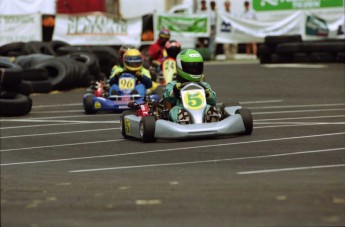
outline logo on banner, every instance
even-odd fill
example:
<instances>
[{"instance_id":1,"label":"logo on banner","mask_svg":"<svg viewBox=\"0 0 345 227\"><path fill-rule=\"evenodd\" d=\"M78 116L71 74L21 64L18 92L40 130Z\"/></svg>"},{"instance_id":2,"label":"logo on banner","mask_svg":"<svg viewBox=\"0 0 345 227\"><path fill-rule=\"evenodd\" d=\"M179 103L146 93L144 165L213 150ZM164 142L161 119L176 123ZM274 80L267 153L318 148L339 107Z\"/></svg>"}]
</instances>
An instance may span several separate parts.
<instances>
[{"instance_id":1,"label":"logo on banner","mask_svg":"<svg viewBox=\"0 0 345 227\"><path fill-rule=\"evenodd\" d=\"M327 37L329 33L329 30L326 21L320 18L313 15L309 16L308 15L306 22L306 33L307 35L318 36Z\"/></svg>"},{"instance_id":2,"label":"logo on banner","mask_svg":"<svg viewBox=\"0 0 345 227\"><path fill-rule=\"evenodd\" d=\"M302 9L306 9L336 7L341 7L345 6L343 0L260 0L256 1L253 1L253 7L255 11L260 11L281 10L285 10Z\"/></svg>"},{"instance_id":3,"label":"logo on banner","mask_svg":"<svg viewBox=\"0 0 345 227\"><path fill-rule=\"evenodd\" d=\"M230 22L222 21L221 26L221 32L226 32L230 33L232 30L232 26Z\"/></svg>"}]
</instances>

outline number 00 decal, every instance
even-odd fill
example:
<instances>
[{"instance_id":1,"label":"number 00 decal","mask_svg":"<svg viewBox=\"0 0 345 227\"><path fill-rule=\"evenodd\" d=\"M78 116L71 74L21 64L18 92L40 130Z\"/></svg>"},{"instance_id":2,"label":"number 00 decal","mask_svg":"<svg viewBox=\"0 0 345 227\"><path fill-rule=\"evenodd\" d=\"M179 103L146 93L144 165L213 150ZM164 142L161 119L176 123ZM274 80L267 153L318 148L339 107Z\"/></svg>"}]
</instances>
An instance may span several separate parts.
<instances>
[{"instance_id":1,"label":"number 00 decal","mask_svg":"<svg viewBox=\"0 0 345 227\"><path fill-rule=\"evenodd\" d=\"M205 99L204 94L198 91L194 91L192 92L188 92L184 93L183 100L187 108L191 109L192 110L197 110L202 108L205 104Z\"/></svg>"}]
</instances>

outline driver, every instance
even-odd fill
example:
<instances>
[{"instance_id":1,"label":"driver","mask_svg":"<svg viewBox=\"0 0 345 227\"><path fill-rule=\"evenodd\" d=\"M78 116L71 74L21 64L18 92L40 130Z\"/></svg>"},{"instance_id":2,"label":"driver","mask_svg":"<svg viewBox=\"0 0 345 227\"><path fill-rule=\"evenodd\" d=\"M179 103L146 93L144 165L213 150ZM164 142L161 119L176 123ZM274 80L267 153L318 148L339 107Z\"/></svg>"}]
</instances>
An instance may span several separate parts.
<instances>
[{"instance_id":1,"label":"driver","mask_svg":"<svg viewBox=\"0 0 345 227\"><path fill-rule=\"evenodd\" d=\"M170 119L174 122L178 122L181 124L189 124L190 120L189 114L183 107L180 95L180 91L183 83L190 82L199 82L202 77L204 63L201 54L197 51L193 49L185 49L178 54L176 58L177 73L176 80L170 82L166 85L166 89L163 95L163 100L169 103L173 106L169 113ZM201 82L205 88L206 100L207 104L206 113L206 122L213 122L219 119L215 117L218 113L216 106L216 93L212 89L210 85L206 82Z\"/></svg>"},{"instance_id":2,"label":"driver","mask_svg":"<svg viewBox=\"0 0 345 227\"><path fill-rule=\"evenodd\" d=\"M129 49L124 53L123 58L123 70L118 70L111 79L110 82L111 85L109 93L112 95L118 95L119 88L118 84L119 80L119 76L123 73L130 73L134 75L137 79L136 85L134 91L133 89L132 94L138 94L145 98L146 90L152 87L152 81L149 76L145 75L143 72L143 70L142 55L140 51L136 49Z\"/></svg>"}]
</instances>

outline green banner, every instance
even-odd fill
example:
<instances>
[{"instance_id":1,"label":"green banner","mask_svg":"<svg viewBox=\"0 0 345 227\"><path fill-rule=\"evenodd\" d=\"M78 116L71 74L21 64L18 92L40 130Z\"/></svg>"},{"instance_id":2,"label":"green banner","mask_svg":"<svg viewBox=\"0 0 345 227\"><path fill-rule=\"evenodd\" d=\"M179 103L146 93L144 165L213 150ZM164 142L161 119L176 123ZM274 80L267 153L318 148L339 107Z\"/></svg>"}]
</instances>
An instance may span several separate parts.
<instances>
[{"instance_id":1,"label":"green banner","mask_svg":"<svg viewBox=\"0 0 345 227\"><path fill-rule=\"evenodd\" d=\"M312 9L316 9L334 7L344 7L344 0L254 0L253 2L253 6L254 10L259 12L262 11L287 10L295 10Z\"/></svg>"},{"instance_id":2,"label":"green banner","mask_svg":"<svg viewBox=\"0 0 345 227\"><path fill-rule=\"evenodd\" d=\"M159 15L157 21L157 30L159 30L162 28L166 28L173 32L180 33L207 33L208 31L208 18L206 17L198 17L176 16L167 16Z\"/></svg>"}]
</instances>

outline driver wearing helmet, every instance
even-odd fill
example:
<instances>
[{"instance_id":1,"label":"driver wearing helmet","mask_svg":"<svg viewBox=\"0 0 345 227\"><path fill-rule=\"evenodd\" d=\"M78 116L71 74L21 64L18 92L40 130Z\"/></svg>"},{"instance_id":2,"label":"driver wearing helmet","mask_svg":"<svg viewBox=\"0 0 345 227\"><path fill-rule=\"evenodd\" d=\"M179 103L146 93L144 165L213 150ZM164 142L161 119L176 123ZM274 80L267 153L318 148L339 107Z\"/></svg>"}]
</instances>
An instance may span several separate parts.
<instances>
[{"instance_id":1,"label":"driver wearing helmet","mask_svg":"<svg viewBox=\"0 0 345 227\"><path fill-rule=\"evenodd\" d=\"M188 112L183 108L183 106L180 95L180 91L183 83L190 82L199 82L202 77L204 63L201 55L198 51L191 49L187 49L180 52L177 56L176 61L177 69L177 73L176 80L170 82L166 85L166 89L163 95L164 101L169 102L173 106L169 113L170 119L174 122L178 122L181 124L189 124L190 120ZM201 82L205 88L206 100L207 104L206 115L206 121L209 122L217 121L219 119L212 116L218 113L216 106L216 93L212 89L210 85L206 82Z\"/></svg>"},{"instance_id":2,"label":"driver wearing helmet","mask_svg":"<svg viewBox=\"0 0 345 227\"><path fill-rule=\"evenodd\" d=\"M165 47L165 48L167 55L168 56L164 57L162 61L166 60L165 59L170 57L171 58L176 59L177 55L179 54L181 50L181 46L180 42L179 42L175 40L170 40L166 42Z\"/></svg>"},{"instance_id":3,"label":"driver wearing helmet","mask_svg":"<svg viewBox=\"0 0 345 227\"><path fill-rule=\"evenodd\" d=\"M117 76L124 71L123 56L125 52L129 49L136 49L135 46L129 44L125 44L121 46L119 50L119 57L120 59L119 64L113 66L111 72L109 79L109 83L110 85L114 84L117 79L115 78L116 74ZM143 66L142 69L142 74L150 78L151 78L150 72L146 69Z\"/></svg>"},{"instance_id":4,"label":"driver wearing helmet","mask_svg":"<svg viewBox=\"0 0 345 227\"><path fill-rule=\"evenodd\" d=\"M149 46L148 51L150 58L150 60L154 62L158 61L160 63L162 59L162 58L166 56L165 50L165 46L166 42L170 39L170 31L167 29L161 29L159 33L158 40L154 43Z\"/></svg>"},{"instance_id":5,"label":"driver wearing helmet","mask_svg":"<svg viewBox=\"0 0 345 227\"><path fill-rule=\"evenodd\" d=\"M152 87L152 81L149 76L145 75L143 71L142 55L140 51L136 49L129 49L124 53L123 58L123 66L122 70L119 70L115 72L113 77L111 78L109 82L111 86L109 93L112 95L117 95L119 90L118 82L119 80L119 76L123 73L130 73L137 77L137 83L134 90L133 90L132 94L136 94L137 93L143 97L145 96L146 92L146 90Z\"/></svg>"}]
</instances>

